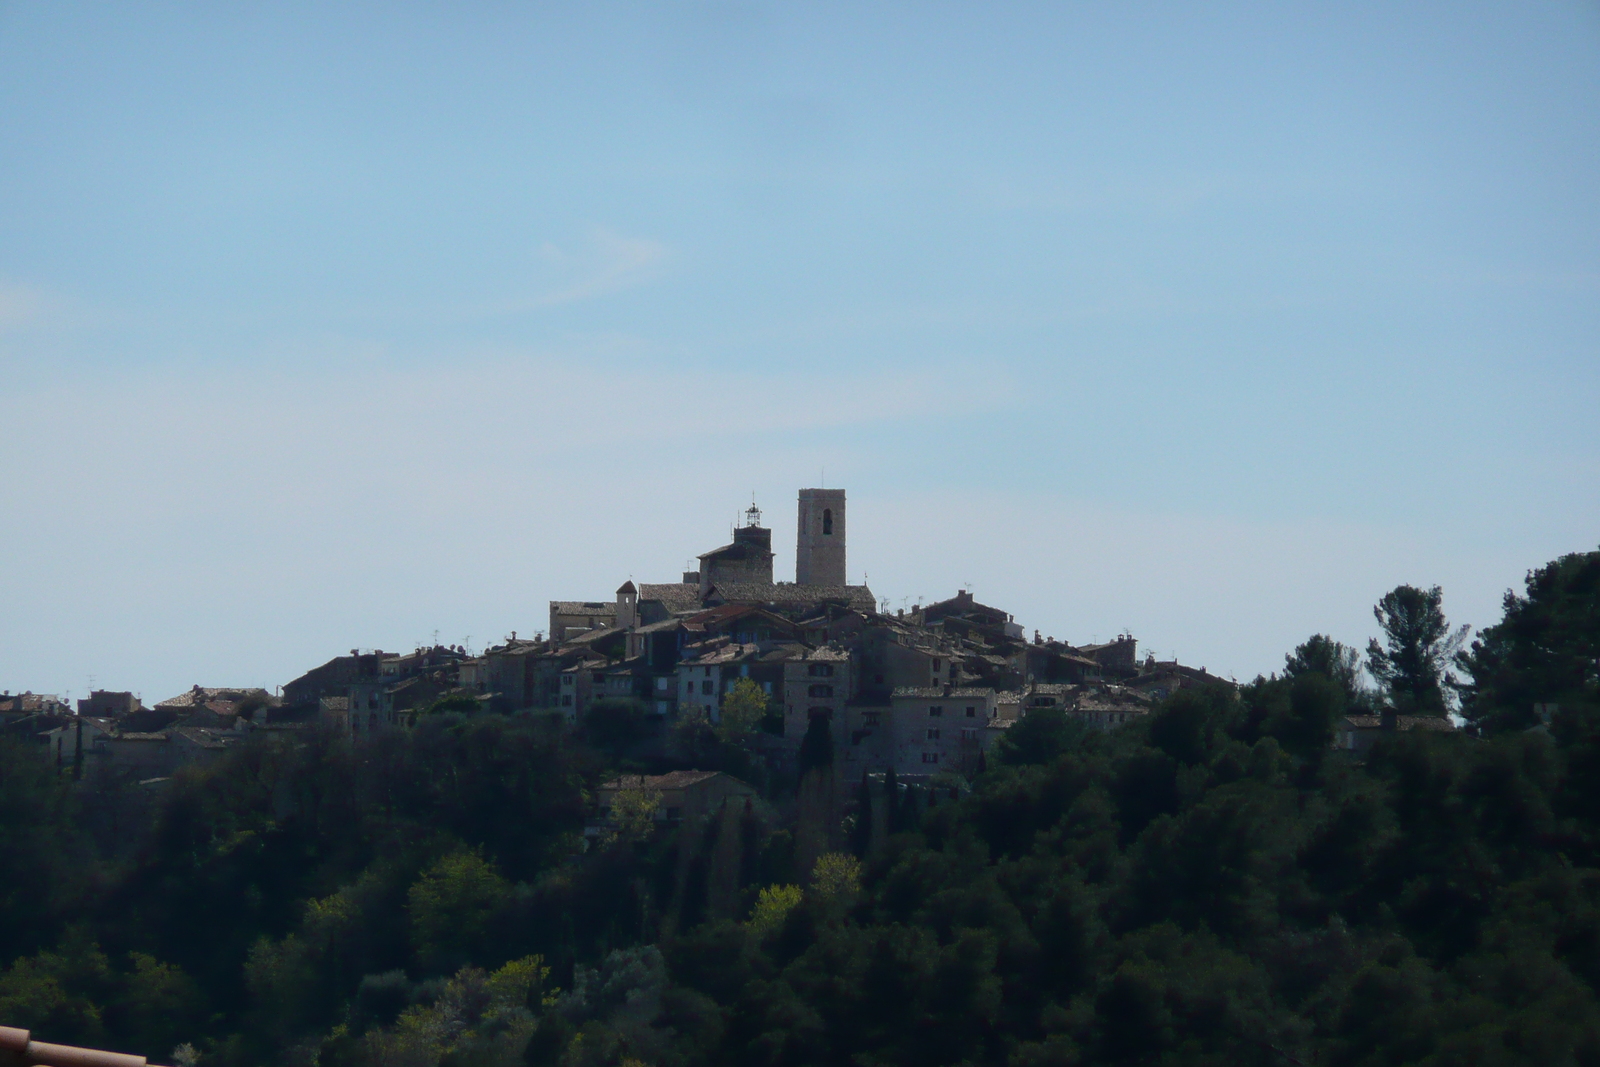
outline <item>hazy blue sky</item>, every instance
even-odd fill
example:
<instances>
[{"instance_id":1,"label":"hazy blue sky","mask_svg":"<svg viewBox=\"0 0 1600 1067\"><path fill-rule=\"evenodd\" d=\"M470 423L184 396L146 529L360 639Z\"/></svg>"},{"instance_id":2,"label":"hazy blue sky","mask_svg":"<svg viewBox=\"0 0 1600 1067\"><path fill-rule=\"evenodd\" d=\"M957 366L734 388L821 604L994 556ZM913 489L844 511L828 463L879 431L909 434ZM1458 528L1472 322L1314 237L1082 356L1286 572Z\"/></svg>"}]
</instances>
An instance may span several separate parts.
<instances>
[{"instance_id":1,"label":"hazy blue sky","mask_svg":"<svg viewBox=\"0 0 1600 1067\"><path fill-rule=\"evenodd\" d=\"M549 598L606 598L624 579L673 580L688 558L719 544L754 489L792 575L795 489L821 481L850 491L850 570L895 605L971 589L1044 633L1079 642L1129 629L1150 649L1245 679L1316 630L1364 645L1375 599L1396 583L1443 584L1451 618L1483 626L1529 567L1600 543L1600 14L1595 3L1249 4L84 4L0 3L0 689L133 688L153 702L190 685L276 685L348 648L487 640L544 629Z\"/></svg>"}]
</instances>

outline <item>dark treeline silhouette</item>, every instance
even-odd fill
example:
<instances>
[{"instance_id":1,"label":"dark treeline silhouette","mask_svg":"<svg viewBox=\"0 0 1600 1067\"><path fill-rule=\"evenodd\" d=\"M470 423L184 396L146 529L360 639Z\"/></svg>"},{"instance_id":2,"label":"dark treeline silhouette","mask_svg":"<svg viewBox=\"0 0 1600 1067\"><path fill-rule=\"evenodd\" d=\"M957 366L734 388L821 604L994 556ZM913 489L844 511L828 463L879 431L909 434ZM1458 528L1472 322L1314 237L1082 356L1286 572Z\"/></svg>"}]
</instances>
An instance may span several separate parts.
<instances>
[{"instance_id":1,"label":"dark treeline silhouette","mask_svg":"<svg viewBox=\"0 0 1600 1067\"><path fill-rule=\"evenodd\" d=\"M31 1027L45 1040L97 1045L206 1065L403 1065L1216 1064L1600 1064L1600 552L1565 557L1537 571L1472 643L1445 622L1438 590L1402 587L1383 597L1366 664L1379 687L1364 688L1357 653L1320 634L1288 653L1283 672L1240 687L1182 689L1144 720L1111 732L1086 731L1065 712L1041 708L1009 730L971 783L841 783L855 808L832 838L843 848L797 870L795 779L771 776L769 804L731 804L699 824L666 829L624 820L584 844L593 788L627 757L623 728L601 716L594 737L566 736L531 719L430 714L414 729L354 745L329 736L248 745L214 766L175 778L147 812L134 792L78 785L32 750L6 741L0 761L0 1025ZM1464 730L1387 730L1359 754L1334 748L1337 728L1353 712L1396 722L1455 710ZM738 741L701 738L701 766L754 767ZM813 737L804 749L799 791L835 766Z\"/></svg>"}]
</instances>

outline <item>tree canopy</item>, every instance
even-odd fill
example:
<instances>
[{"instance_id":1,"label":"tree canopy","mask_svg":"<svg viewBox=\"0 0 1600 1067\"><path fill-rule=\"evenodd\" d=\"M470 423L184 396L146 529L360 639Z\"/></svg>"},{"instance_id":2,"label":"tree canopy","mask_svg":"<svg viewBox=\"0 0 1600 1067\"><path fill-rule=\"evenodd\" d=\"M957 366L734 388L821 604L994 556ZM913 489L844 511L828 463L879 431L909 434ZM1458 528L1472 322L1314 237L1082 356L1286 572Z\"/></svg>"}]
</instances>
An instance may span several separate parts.
<instances>
[{"instance_id":1,"label":"tree canopy","mask_svg":"<svg viewBox=\"0 0 1600 1067\"><path fill-rule=\"evenodd\" d=\"M838 779L825 718L813 723L802 790L856 799L835 839L808 853L790 829L796 777L772 776L762 802L734 802L702 818L658 822L646 796L627 800L640 832L584 837L597 786L613 778L635 706L574 734L527 717L424 715L413 729L351 741L324 735L253 741L152 791L98 794L28 747L0 741L0 1024L33 1028L41 1039L113 1047L192 1067L625 1067L806 1067L829 1064L1361 1067L1600 1063L1600 684L1596 674L1600 552L1544 566L1459 659L1469 731L1390 732L1361 754L1334 749L1333 734L1355 695L1349 650L1320 634L1289 653L1282 677L1181 688L1138 722L1094 732L1041 710L1015 726L971 780ZM1426 708L1424 678L1452 638L1433 590L1379 605L1389 621L1384 700ZM1558 704L1546 724L1531 707Z\"/></svg>"}]
</instances>

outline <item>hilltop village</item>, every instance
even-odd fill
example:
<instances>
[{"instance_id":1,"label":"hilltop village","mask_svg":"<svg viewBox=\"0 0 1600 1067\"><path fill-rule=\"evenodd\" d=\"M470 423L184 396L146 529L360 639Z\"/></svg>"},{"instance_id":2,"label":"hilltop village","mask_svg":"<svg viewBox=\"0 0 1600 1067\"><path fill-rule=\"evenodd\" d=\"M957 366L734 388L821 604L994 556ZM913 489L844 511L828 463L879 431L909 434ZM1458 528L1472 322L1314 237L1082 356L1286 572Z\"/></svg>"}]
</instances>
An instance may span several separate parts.
<instances>
[{"instance_id":1,"label":"hilltop village","mask_svg":"<svg viewBox=\"0 0 1600 1067\"><path fill-rule=\"evenodd\" d=\"M690 719L720 724L723 700L744 680L758 687L767 708L756 741L770 763L792 763L814 720L826 723L840 779L893 770L901 776L975 772L997 738L1036 707L1058 708L1092 727L1106 729L1147 714L1153 702L1181 687L1219 679L1177 663L1138 658L1134 636L1080 647L1024 630L1007 611L979 602L965 589L944 600L888 613L867 586L847 581L847 506L842 488L799 491L795 580L775 581L772 533L753 504L729 543L698 555L699 567L666 584L624 582L610 599L550 601L547 629L529 639L512 636L474 656L461 646L437 646L404 653L352 650L306 672L272 693L258 688L196 687L147 708L129 692L95 691L72 711L54 696L0 696L0 722L7 733L38 741L64 772L151 780L219 754L257 731L291 733L321 727L356 738L410 726L430 711L533 715L576 728L598 711L631 709L644 723L637 758L666 767L674 762L672 725Z\"/></svg>"}]
</instances>

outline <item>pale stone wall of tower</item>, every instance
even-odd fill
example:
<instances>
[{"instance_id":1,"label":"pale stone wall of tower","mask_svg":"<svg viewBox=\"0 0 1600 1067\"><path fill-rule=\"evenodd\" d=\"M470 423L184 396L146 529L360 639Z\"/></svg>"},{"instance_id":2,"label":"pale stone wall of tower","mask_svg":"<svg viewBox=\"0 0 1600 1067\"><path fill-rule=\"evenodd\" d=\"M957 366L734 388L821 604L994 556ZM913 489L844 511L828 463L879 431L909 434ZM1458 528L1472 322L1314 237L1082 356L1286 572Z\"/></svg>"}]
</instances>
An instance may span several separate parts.
<instances>
[{"instance_id":1,"label":"pale stone wall of tower","mask_svg":"<svg viewBox=\"0 0 1600 1067\"><path fill-rule=\"evenodd\" d=\"M797 535L796 581L801 584L840 586L846 585L846 503L844 490L801 489L799 493Z\"/></svg>"}]
</instances>

